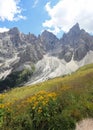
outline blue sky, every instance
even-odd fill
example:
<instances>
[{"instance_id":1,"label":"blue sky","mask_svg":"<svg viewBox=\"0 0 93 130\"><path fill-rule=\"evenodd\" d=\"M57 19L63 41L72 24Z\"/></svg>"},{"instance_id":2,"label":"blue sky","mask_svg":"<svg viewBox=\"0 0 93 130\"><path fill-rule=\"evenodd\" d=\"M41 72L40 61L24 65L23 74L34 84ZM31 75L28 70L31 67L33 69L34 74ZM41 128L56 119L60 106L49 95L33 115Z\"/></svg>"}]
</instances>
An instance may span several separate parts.
<instances>
[{"instance_id":1,"label":"blue sky","mask_svg":"<svg viewBox=\"0 0 93 130\"><path fill-rule=\"evenodd\" d=\"M40 34L44 29L47 29L43 27L42 24L45 20L45 19L49 19L49 17L46 10L45 11L45 6L48 1L49 3L49 0L20 0L20 1L17 6L20 7L21 11L22 9L21 14L24 18L17 20L12 19L12 20L5 18L7 19L3 20L1 18L0 23L0 28L4 28L2 27L7 28L18 27L21 32L28 33L30 32L35 34L36 35ZM52 0L51 4L52 6L56 4L59 1L57 0ZM15 16L19 14L14 14ZM4 0L6 1L8 0Z\"/></svg>"},{"instance_id":2,"label":"blue sky","mask_svg":"<svg viewBox=\"0 0 93 130\"><path fill-rule=\"evenodd\" d=\"M47 30L54 33L54 34L58 36L62 36L63 32L68 32L70 28L78 22L81 28L85 29L87 32L92 33L93 33L93 0L0 0L0 32L6 31L11 28L16 27L18 27L21 32L26 33L26 34L30 32L36 34L34 35L42 34L40 33L44 30Z\"/></svg>"}]
</instances>

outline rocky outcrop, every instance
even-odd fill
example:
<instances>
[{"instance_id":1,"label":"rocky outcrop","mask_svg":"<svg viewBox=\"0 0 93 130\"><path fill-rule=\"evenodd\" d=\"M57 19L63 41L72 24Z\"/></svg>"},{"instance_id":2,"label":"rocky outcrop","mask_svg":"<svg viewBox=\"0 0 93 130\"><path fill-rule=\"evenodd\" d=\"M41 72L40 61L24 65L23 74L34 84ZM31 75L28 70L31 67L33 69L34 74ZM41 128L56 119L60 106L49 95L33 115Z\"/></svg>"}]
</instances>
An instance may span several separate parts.
<instances>
[{"instance_id":1,"label":"rocky outcrop","mask_svg":"<svg viewBox=\"0 0 93 130\"><path fill-rule=\"evenodd\" d=\"M44 50L47 52L52 51L59 45L57 45L59 40L58 39L55 35L50 32L49 32L45 30L42 34L41 33L40 39L44 48Z\"/></svg>"},{"instance_id":2,"label":"rocky outcrop","mask_svg":"<svg viewBox=\"0 0 93 130\"><path fill-rule=\"evenodd\" d=\"M5 78L8 74L20 69L17 68L24 68L21 66L24 66L26 64L33 64L37 62L38 61L43 58L44 52L44 50L42 46L41 42L35 35L31 34L26 35L26 34L21 33L18 29L18 28L15 27L9 30L9 31L4 33L0 33L0 79L3 78Z\"/></svg>"},{"instance_id":3,"label":"rocky outcrop","mask_svg":"<svg viewBox=\"0 0 93 130\"><path fill-rule=\"evenodd\" d=\"M63 35L64 36L60 39L60 43L64 46L62 46L64 49L64 57L63 54L63 52L62 52L59 54L59 58L61 54L63 57L62 58L63 58L68 62L70 61L73 56L74 60L79 61L83 59L90 50L93 50L93 37L91 36L86 32L82 29L81 30L78 23L72 27L68 33Z\"/></svg>"}]
</instances>

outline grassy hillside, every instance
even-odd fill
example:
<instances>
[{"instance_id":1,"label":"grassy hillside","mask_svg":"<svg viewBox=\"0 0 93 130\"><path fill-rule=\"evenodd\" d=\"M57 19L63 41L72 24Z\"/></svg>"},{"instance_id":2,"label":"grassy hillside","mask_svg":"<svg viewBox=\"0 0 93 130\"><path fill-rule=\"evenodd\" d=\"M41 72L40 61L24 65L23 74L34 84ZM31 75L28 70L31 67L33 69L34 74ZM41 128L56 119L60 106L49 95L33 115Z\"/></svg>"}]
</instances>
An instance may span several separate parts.
<instances>
[{"instance_id":1,"label":"grassy hillside","mask_svg":"<svg viewBox=\"0 0 93 130\"><path fill-rule=\"evenodd\" d=\"M62 77L49 80L45 82L30 86L12 89L12 90L0 95L0 122L1 120L0 126L2 130L53 130L71 130L75 129L75 126L76 122L84 118L89 117L93 117L93 64L91 64L85 66L81 68L76 72L70 75Z\"/></svg>"}]
</instances>

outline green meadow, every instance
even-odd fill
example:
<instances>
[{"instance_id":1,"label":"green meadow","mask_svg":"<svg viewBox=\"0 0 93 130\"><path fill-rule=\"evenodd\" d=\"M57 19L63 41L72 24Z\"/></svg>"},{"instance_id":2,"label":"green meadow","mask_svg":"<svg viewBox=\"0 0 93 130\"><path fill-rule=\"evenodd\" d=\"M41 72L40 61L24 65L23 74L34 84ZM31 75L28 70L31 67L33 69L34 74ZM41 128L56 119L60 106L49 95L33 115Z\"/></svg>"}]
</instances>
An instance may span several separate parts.
<instances>
[{"instance_id":1,"label":"green meadow","mask_svg":"<svg viewBox=\"0 0 93 130\"><path fill-rule=\"evenodd\" d=\"M70 75L60 77L52 79L49 80L41 83L29 86L17 87L10 90L1 94L0 95L0 130L75 130L76 121L77 122L83 119L93 117L93 64L89 64L81 68L75 72Z\"/></svg>"}]
</instances>

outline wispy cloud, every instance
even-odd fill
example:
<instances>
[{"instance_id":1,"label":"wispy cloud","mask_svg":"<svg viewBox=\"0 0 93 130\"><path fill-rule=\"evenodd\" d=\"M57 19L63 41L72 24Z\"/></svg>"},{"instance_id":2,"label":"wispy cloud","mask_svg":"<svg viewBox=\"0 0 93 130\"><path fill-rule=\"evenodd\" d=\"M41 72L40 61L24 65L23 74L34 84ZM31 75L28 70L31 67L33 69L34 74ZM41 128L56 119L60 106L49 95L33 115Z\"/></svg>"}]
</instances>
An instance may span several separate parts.
<instances>
[{"instance_id":1,"label":"wispy cloud","mask_svg":"<svg viewBox=\"0 0 93 130\"><path fill-rule=\"evenodd\" d=\"M13 21L17 19L17 20L22 19L26 18L23 16L22 16L21 12L22 14L22 10L19 5L20 1L21 0L0 0L0 20L3 21L8 20L9 21Z\"/></svg>"},{"instance_id":2,"label":"wispy cloud","mask_svg":"<svg viewBox=\"0 0 93 130\"><path fill-rule=\"evenodd\" d=\"M37 5L39 1L40 0L35 0L33 6L34 9Z\"/></svg>"},{"instance_id":3,"label":"wispy cloud","mask_svg":"<svg viewBox=\"0 0 93 130\"><path fill-rule=\"evenodd\" d=\"M50 19L44 21L46 22L43 23L43 27L48 28L48 29L56 34L62 30L66 32L75 24L78 22L79 23L81 28L83 28L87 31L89 32L93 32L93 0L59 0L59 2L55 5L52 7L51 8L51 3L49 2L46 4L45 8L47 12L50 17ZM52 27L52 31L51 29ZM53 29L54 27L54 31Z\"/></svg>"}]
</instances>

